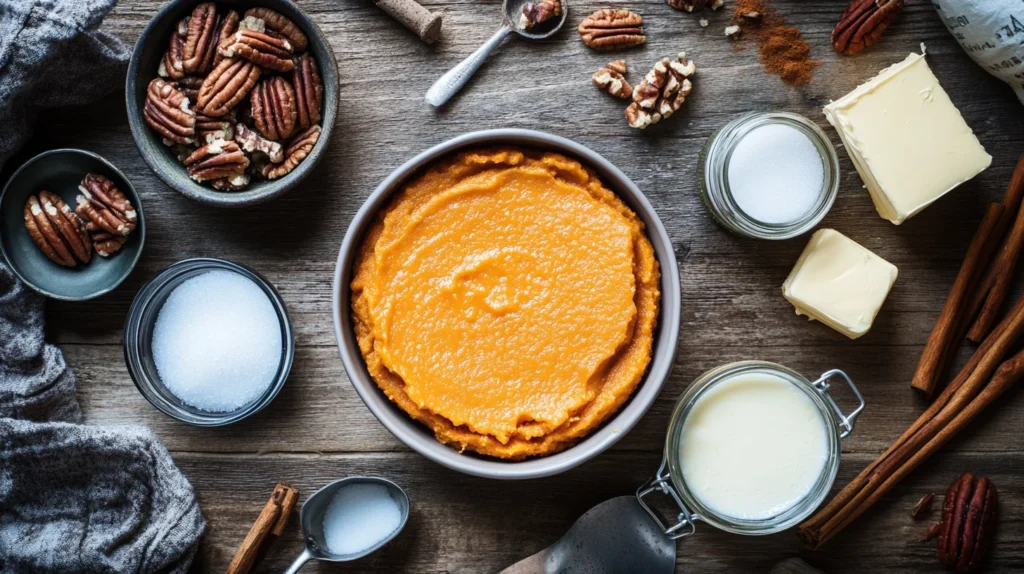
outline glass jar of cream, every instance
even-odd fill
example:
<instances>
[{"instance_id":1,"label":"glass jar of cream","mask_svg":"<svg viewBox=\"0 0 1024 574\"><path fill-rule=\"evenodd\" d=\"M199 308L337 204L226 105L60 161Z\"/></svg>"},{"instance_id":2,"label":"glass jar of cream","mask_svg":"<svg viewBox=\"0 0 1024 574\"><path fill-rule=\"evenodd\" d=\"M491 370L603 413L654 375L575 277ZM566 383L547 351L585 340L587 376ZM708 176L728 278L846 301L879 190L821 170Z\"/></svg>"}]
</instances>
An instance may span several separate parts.
<instances>
[{"instance_id":1,"label":"glass jar of cream","mask_svg":"<svg viewBox=\"0 0 1024 574\"><path fill-rule=\"evenodd\" d=\"M663 461L655 477L638 490L637 499L672 539L693 534L695 522L702 521L727 532L750 535L771 534L792 527L811 514L827 496L838 472L841 439L852 433L854 421L866 405L859 391L846 374L834 369L812 382L796 372L778 364L756 361L727 364L702 375L687 389L675 408L668 430ZM657 491L670 496L680 509L674 524L668 524L644 499ZM859 404L850 414L844 414L830 393L830 383L840 379L850 387Z\"/></svg>"},{"instance_id":2,"label":"glass jar of cream","mask_svg":"<svg viewBox=\"0 0 1024 574\"><path fill-rule=\"evenodd\" d=\"M837 196L839 180L838 157L827 135L810 120L800 115L783 112L758 112L741 115L715 131L704 144L698 162L698 178L702 202L714 221L728 230L743 236L762 239L788 239L809 231L827 214Z\"/></svg>"}]
</instances>

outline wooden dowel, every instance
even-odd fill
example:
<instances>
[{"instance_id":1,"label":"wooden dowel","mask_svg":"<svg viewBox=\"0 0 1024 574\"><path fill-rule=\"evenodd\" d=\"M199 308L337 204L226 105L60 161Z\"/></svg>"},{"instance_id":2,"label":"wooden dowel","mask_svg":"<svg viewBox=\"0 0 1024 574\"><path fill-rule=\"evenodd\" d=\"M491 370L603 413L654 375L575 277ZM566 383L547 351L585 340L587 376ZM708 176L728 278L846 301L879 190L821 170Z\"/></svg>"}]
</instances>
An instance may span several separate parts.
<instances>
[{"instance_id":1,"label":"wooden dowel","mask_svg":"<svg viewBox=\"0 0 1024 574\"><path fill-rule=\"evenodd\" d=\"M973 342L981 341L989 332L1009 292L1015 269L1024 245L1024 204L1021 200L1024 195L1024 154L1021 155L1004 195L1003 205L1009 210L1014 206L1018 207L1012 213L1017 214L1010 232L1007 236L994 268L994 278L991 288L987 290L984 304L967 336Z\"/></svg>"},{"instance_id":2,"label":"wooden dowel","mask_svg":"<svg viewBox=\"0 0 1024 574\"><path fill-rule=\"evenodd\" d=\"M1002 204L994 203L989 206L971 242L960 270L926 345L914 375L911 386L927 397L931 397L961 341L970 319L965 317L970 294L987 268L999 239L997 235L1005 208Z\"/></svg>"},{"instance_id":3,"label":"wooden dowel","mask_svg":"<svg viewBox=\"0 0 1024 574\"><path fill-rule=\"evenodd\" d=\"M275 487L273 493L235 554L227 569L227 574L247 574L262 560L271 544L282 534L290 516L296 505L299 495L299 491L286 484L278 483Z\"/></svg>"}]
</instances>

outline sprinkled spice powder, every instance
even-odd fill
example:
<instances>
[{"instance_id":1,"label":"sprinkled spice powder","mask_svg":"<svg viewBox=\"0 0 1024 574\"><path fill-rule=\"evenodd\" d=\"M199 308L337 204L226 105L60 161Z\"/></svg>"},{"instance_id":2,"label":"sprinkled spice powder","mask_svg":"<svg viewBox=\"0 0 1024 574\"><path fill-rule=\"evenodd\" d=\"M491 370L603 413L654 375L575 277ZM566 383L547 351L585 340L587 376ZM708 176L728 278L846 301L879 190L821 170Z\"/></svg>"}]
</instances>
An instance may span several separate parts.
<instances>
[{"instance_id":1,"label":"sprinkled spice powder","mask_svg":"<svg viewBox=\"0 0 1024 574\"><path fill-rule=\"evenodd\" d=\"M810 49L797 28L787 25L782 17L776 13L767 0L736 0L733 21L754 35L757 39L761 62L767 72L777 75L788 85L799 86L809 83L818 63L810 58ZM756 13L756 17L749 16Z\"/></svg>"}]
</instances>

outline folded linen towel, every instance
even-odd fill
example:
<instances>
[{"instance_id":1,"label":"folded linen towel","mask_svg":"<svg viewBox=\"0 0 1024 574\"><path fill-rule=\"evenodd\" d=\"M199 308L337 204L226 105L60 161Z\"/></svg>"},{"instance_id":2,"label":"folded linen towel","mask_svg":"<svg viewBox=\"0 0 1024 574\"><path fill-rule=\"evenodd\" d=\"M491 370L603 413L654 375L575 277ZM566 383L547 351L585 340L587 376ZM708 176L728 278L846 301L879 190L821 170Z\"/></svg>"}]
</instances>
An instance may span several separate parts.
<instances>
[{"instance_id":1,"label":"folded linen towel","mask_svg":"<svg viewBox=\"0 0 1024 574\"><path fill-rule=\"evenodd\" d=\"M122 425L102 426L74 424L82 418L75 395L75 379L58 348L43 341L43 299L15 278L6 264L0 261L0 573L49 572L160 572L183 573L188 569L205 525L192 488L153 433L144 427Z\"/></svg>"}]
</instances>

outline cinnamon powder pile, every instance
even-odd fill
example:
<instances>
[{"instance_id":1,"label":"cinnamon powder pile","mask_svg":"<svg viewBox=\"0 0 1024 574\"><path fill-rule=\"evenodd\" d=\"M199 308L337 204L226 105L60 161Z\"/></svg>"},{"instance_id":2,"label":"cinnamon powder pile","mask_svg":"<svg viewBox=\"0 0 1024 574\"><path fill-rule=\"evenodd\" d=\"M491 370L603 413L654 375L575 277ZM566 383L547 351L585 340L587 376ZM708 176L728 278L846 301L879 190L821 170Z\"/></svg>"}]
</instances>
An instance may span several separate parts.
<instances>
[{"instance_id":1,"label":"cinnamon powder pile","mask_svg":"<svg viewBox=\"0 0 1024 574\"><path fill-rule=\"evenodd\" d=\"M799 86L809 83L818 64L810 55L810 49L797 28L787 25L782 17L776 13L767 0L736 0L733 22L756 37L762 65L767 72L777 75L788 85ZM761 15L760 19L750 19L742 15L755 12Z\"/></svg>"}]
</instances>

